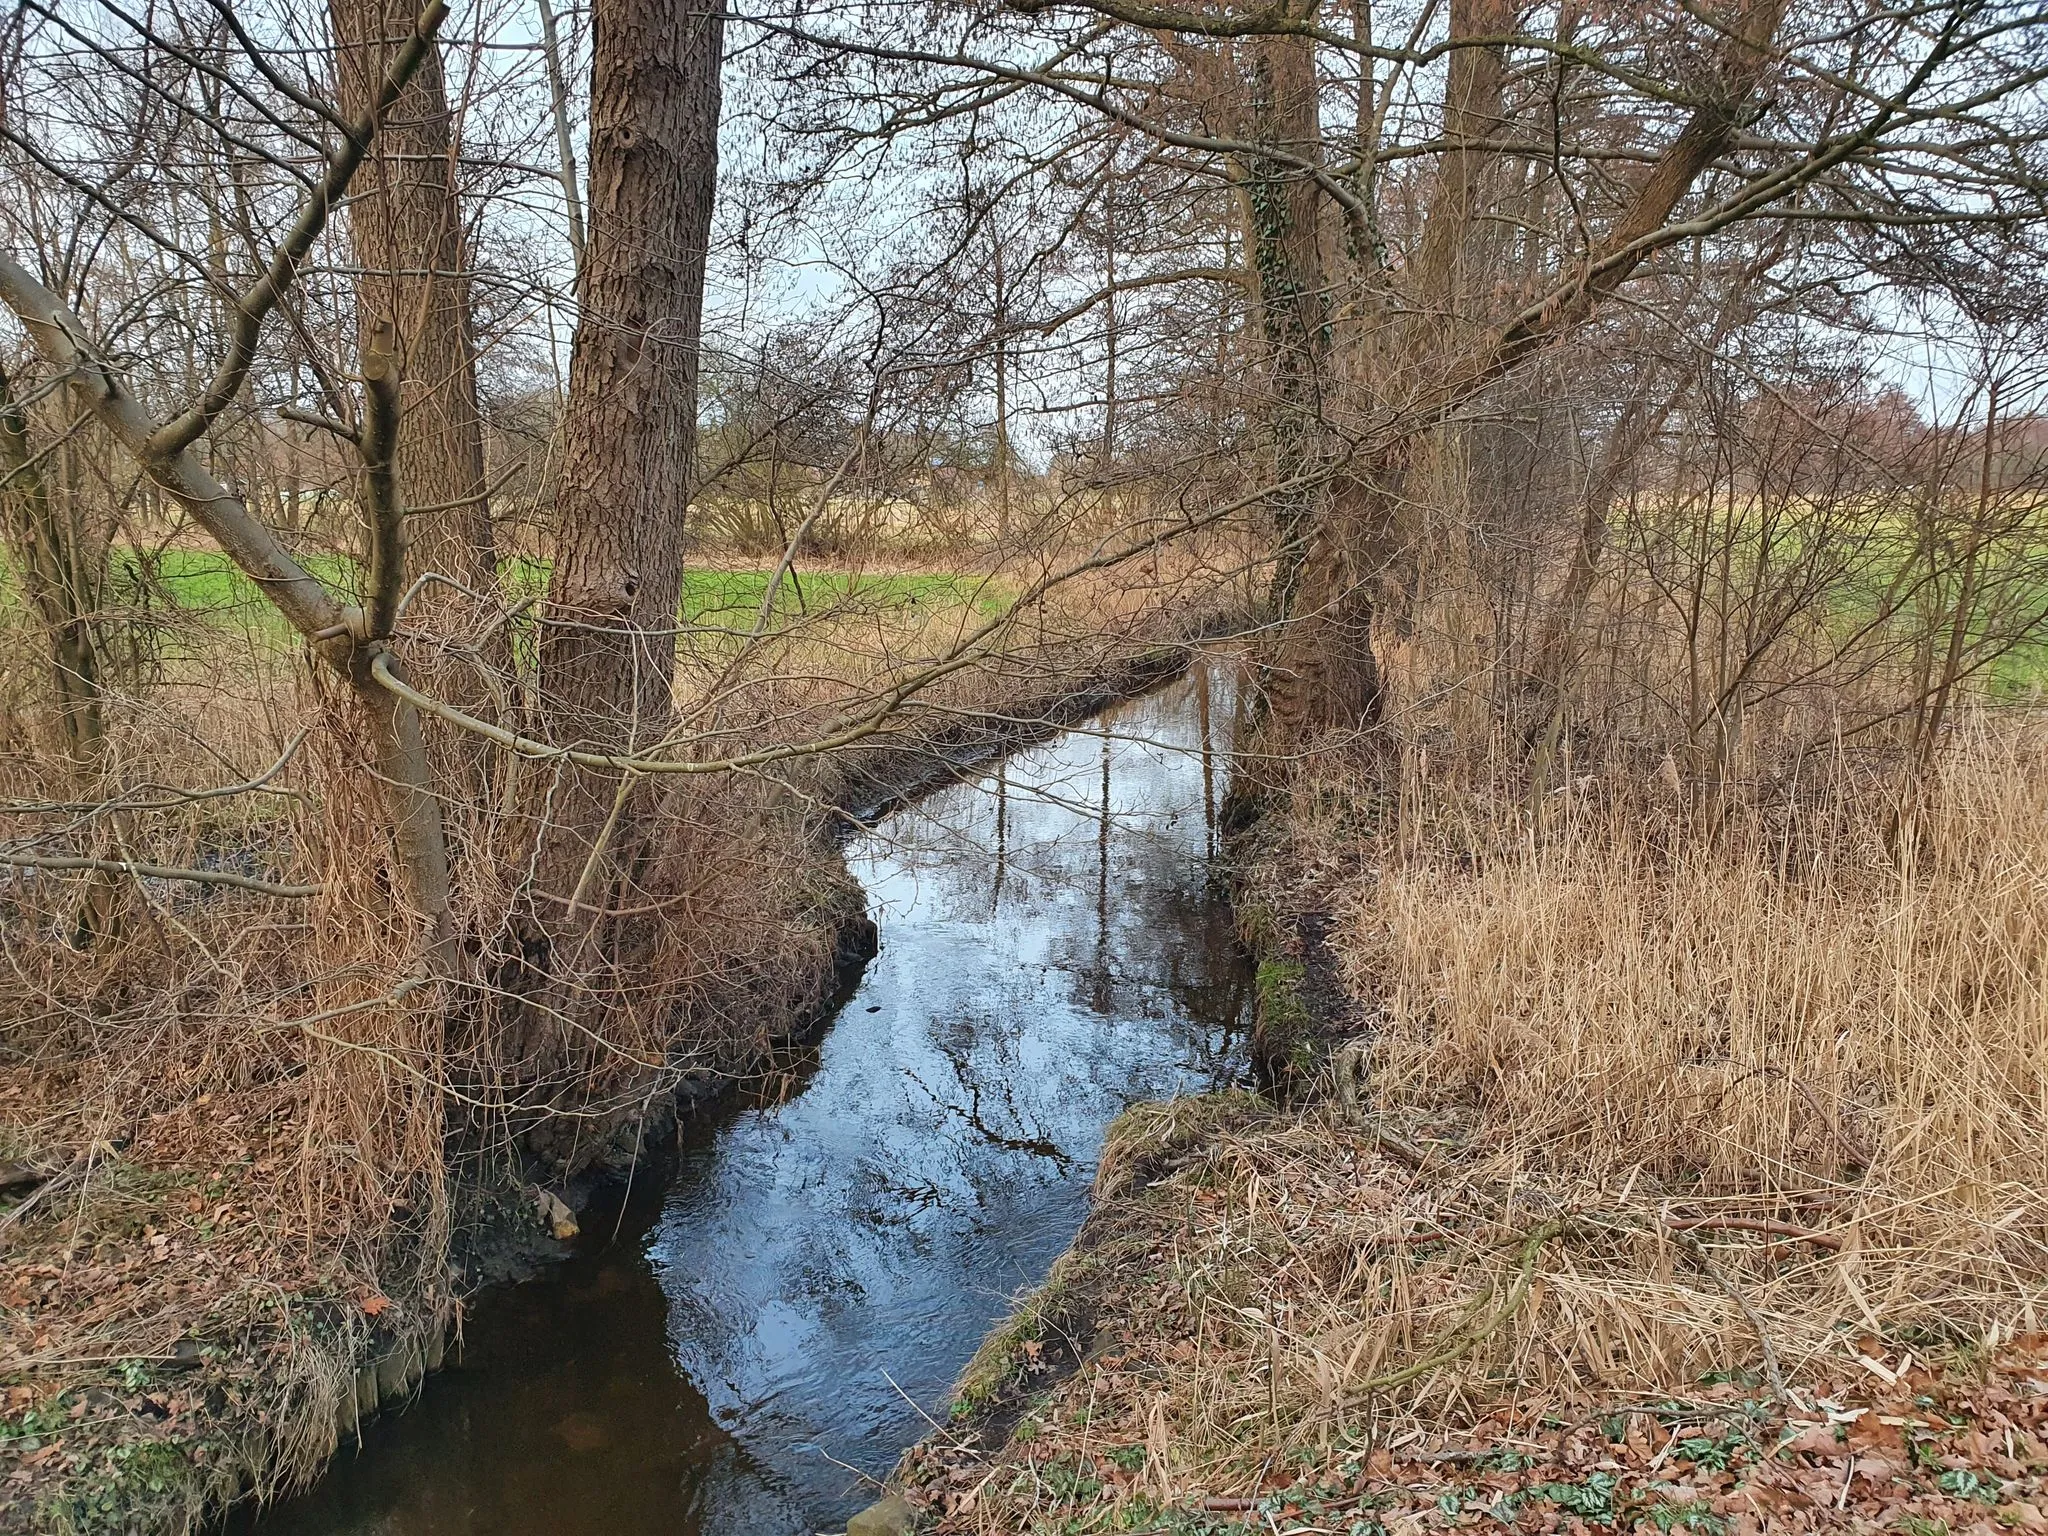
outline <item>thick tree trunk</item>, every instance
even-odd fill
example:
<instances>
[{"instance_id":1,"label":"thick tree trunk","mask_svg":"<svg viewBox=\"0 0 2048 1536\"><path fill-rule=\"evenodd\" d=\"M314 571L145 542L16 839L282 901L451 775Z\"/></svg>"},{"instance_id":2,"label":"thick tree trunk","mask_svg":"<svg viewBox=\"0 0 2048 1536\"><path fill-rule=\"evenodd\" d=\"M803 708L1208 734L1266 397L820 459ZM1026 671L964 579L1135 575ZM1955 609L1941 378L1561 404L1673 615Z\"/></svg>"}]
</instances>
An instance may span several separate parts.
<instances>
[{"instance_id":1,"label":"thick tree trunk","mask_svg":"<svg viewBox=\"0 0 2048 1536\"><path fill-rule=\"evenodd\" d=\"M1302 568L1283 621L1270 672L1268 733L1273 750L1284 755L1311 737L1333 729L1358 730L1376 723L1382 707L1383 680L1374 646L1375 594L1386 563L1387 489L1381 483L1354 473L1341 474L1320 500L1320 513L1304 537Z\"/></svg>"},{"instance_id":2,"label":"thick tree trunk","mask_svg":"<svg viewBox=\"0 0 2048 1536\"><path fill-rule=\"evenodd\" d=\"M594 8L590 194L583 309L574 347L564 421L555 554L540 650L544 706L561 739L603 750L658 740L669 722L688 488L694 456L703 285L715 186L723 22L719 0L600 0Z\"/></svg>"},{"instance_id":3,"label":"thick tree trunk","mask_svg":"<svg viewBox=\"0 0 2048 1536\"><path fill-rule=\"evenodd\" d=\"M496 547L487 495L485 447L479 404L467 244L459 196L455 133L438 42L388 109L354 182L348 227L355 259L359 356L394 371L399 390L392 490L405 513L396 535L405 584L431 572L449 579L421 585L404 615L404 628L432 643L407 645L417 684L427 692L488 719L505 713L510 642L498 616ZM413 25L412 0L328 0L337 45L338 104L352 117L366 113ZM433 773L449 799L445 820L455 848L488 857L493 789L506 767L488 744L469 734L442 731L430 743Z\"/></svg>"},{"instance_id":4,"label":"thick tree trunk","mask_svg":"<svg viewBox=\"0 0 2048 1536\"><path fill-rule=\"evenodd\" d=\"M465 234L458 193L452 119L438 46L430 50L388 113L353 184L348 221L356 263L359 332L366 344L375 326L389 325L395 335L402 391L396 466L400 492L408 508L433 508L409 518L410 575L432 569L486 594L496 581L495 547L489 510ZM338 49L338 103L351 118L365 112L414 23L414 0L329 0ZM411 611L424 614L446 609L453 600L447 588L423 590Z\"/></svg>"},{"instance_id":5,"label":"thick tree trunk","mask_svg":"<svg viewBox=\"0 0 2048 1536\"><path fill-rule=\"evenodd\" d=\"M1339 403L1329 273L1321 217L1323 195L1312 170L1323 158L1313 43L1302 36L1273 36L1249 43L1246 108L1231 128L1269 153L1248 157L1242 168L1247 244L1267 365L1267 416L1275 488L1270 498L1276 552L1268 606L1277 631L1267 676L1267 739L1280 753L1327 724L1369 721L1378 709L1379 677L1371 646L1374 545L1369 533L1374 489L1342 473L1335 415Z\"/></svg>"},{"instance_id":6,"label":"thick tree trunk","mask_svg":"<svg viewBox=\"0 0 2048 1536\"><path fill-rule=\"evenodd\" d=\"M1243 168L1247 234L1259 321L1266 350L1269 392L1266 407L1276 489L1271 496L1277 555L1270 601L1277 617L1292 613L1324 489L1321 479L1328 456L1331 334L1329 296L1320 229L1321 195L1308 168L1321 158L1321 145L1313 44L1304 37L1262 38L1250 45L1250 102L1241 127L1247 138L1272 152L1251 158Z\"/></svg>"},{"instance_id":7,"label":"thick tree trunk","mask_svg":"<svg viewBox=\"0 0 2048 1536\"><path fill-rule=\"evenodd\" d=\"M688 490L694 458L703 287L715 187L723 27L722 0L597 0L594 10L588 220L577 333L564 421L554 565L540 626L540 694L546 729L554 740L597 751L647 748L669 729ZM524 955L546 991L578 986L607 965L620 938L603 913L636 903L620 899L639 858L644 813L627 779L582 770L536 789L535 811L545 819ZM552 1021L564 1010L555 1004L533 1010L525 1053L543 1071L550 1065Z\"/></svg>"}]
</instances>

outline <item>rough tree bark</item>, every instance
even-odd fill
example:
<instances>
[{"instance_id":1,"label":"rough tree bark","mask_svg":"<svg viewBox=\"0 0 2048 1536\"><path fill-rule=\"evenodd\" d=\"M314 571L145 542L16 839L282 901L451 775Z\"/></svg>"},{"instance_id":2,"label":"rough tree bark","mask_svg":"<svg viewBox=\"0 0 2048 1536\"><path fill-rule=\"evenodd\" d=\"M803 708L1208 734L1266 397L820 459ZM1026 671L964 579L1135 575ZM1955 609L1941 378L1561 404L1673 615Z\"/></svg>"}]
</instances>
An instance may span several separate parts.
<instances>
[{"instance_id":1,"label":"rough tree bark","mask_svg":"<svg viewBox=\"0 0 2048 1536\"><path fill-rule=\"evenodd\" d=\"M407 511L397 532L407 583L433 571L459 585L431 581L418 589L405 616L408 629L430 638L431 647L410 646L421 686L438 697L486 717L500 716L511 659L506 629L496 622L497 555L487 491L485 444L479 401L467 242L457 179L456 132L437 43L387 110L352 186L348 226L355 260L359 354L365 369L389 370L399 389L390 491ZM337 102L351 118L365 115L412 28L411 0L329 0L337 51ZM504 770L490 745L464 733L440 733L431 745L435 772L454 792L445 819L458 849L484 843L493 785Z\"/></svg>"},{"instance_id":2,"label":"rough tree bark","mask_svg":"<svg viewBox=\"0 0 2048 1536\"><path fill-rule=\"evenodd\" d=\"M458 192L451 116L439 47L429 53L387 113L352 187L348 224L356 264L358 331L366 353L374 329L391 327L402 386L397 451L398 489L408 507L436 509L409 519L410 571L438 571L480 592L488 592L496 581L495 546L489 512L465 233ZM338 103L350 118L363 116L414 24L412 0L329 0L338 58ZM448 589L422 591L415 610L429 614L450 602Z\"/></svg>"},{"instance_id":3,"label":"rough tree bark","mask_svg":"<svg viewBox=\"0 0 2048 1536\"><path fill-rule=\"evenodd\" d=\"M1189 53L1223 130L1265 151L1244 156L1236 166L1238 196L1266 369L1265 413L1275 489L1268 499L1276 555L1267 608L1280 633L1269 657L1267 737L1281 743L1300 738L1329 715L1333 701L1343 700L1343 714L1370 717L1380 688L1370 643L1370 590L1360 576L1373 554L1345 542L1362 521L1334 515L1333 498L1346 492L1335 476L1342 449L1332 415L1340 392L1321 190L1315 177L1323 149L1314 44L1307 36L1284 34L1246 39L1236 60ZM1291 6L1293 19L1312 21L1316 5Z\"/></svg>"},{"instance_id":4,"label":"rough tree bark","mask_svg":"<svg viewBox=\"0 0 2048 1536\"><path fill-rule=\"evenodd\" d=\"M724 11L721 0L598 0L593 9L588 208L578 325L564 417L554 565L539 628L540 698L547 734L559 743L604 752L647 748L669 728L688 491L694 459L703 286L716 178ZM631 779L583 770L535 787L541 841L529 927L521 936L526 963L550 986L605 963L612 910L641 850ZM525 1051L546 1066L553 1012L536 1008Z\"/></svg>"},{"instance_id":5,"label":"rough tree bark","mask_svg":"<svg viewBox=\"0 0 2048 1536\"><path fill-rule=\"evenodd\" d=\"M1323 729L1362 729L1380 720L1389 681L1374 629L1410 621L1420 566L1415 557L1421 531L1412 525L1416 445L1406 441L1363 459L1326 454L1331 483L1318 499L1316 514L1280 544L1275 609L1281 623L1270 687L1270 735L1284 749ZM1349 398L1329 403L1348 422L1386 414L1474 324L1464 299L1472 285L1472 238L1492 152L1484 143L1498 122L1504 63L1498 47L1463 47L1451 52L1447 68L1444 133L1448 147L1439 159L1421 238L1396 307L1384 281L1350 283L1362 324L1346 326L1347 349L1322 366ZM1451 39L1499 36L1512 30L1517 10L1512 0L1453 0L1448 20ZM1313 163L1321 160L1320 122L1314 97L1293 111L1287 151ZM1266 39L1308 54L1308 38ZM1322 201L1312 180L1296 174L1317 204ZM1377 252L1360 248L1353 259L1377 262ZM1313 55L1305 68L1313 90ZM1290 548L1299 569L1288 572ZM1420 455L1431 466L1443 455Z\"/></svg>"}]
</instances>

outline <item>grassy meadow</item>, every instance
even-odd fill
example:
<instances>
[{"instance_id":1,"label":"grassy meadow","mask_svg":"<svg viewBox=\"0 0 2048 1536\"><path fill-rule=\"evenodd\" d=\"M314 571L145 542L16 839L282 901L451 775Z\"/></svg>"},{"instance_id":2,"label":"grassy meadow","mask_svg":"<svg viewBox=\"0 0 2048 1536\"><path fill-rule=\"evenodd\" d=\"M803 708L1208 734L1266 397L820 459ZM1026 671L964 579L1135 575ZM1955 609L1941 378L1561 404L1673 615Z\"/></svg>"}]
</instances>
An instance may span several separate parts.
<instances>
[{"instance_id":1,"label":"grassy meadow","mask_svg":"<svg viewBox=\"0 0 2048 1536\"><path fill-rule=\"evenodd\" d=\"M157 614L168 622L191 616L281 642L290 640L289 626L226 555L210 550L170 548L145 551L128 548L113 552L107 604L140 616ZM770 618L773 629L835 611L878 613L963 609L983 619L999 614L1015 597L1009 585L964 572L887 570L794 570L784 574ZM687 567L678 618L689 629L745 633L756 623L772 570L712 564ZM519 555L501 563L501 581L512 601L544 593L550 565L545 560ZM343 555L307 555L301 560L314 574L341 591L359 595L359 564Z\"/></svg>"}]
</instances>

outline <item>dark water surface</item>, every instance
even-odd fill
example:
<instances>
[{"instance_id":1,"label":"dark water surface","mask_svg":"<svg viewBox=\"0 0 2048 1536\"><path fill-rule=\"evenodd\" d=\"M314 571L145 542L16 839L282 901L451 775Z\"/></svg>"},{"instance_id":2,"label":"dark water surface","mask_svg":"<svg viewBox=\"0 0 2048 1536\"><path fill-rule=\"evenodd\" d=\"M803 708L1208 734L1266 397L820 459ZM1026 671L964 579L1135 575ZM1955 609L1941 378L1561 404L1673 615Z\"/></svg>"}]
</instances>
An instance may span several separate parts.
<instances>
[{"instance_id":1,"label":"dark water surface","mask_svg":"<svg viewBox=\"0 0 2048 1536\"><path fill-rule=\"evenodd\" d=\"M715 1115L689 1128L673 1181L628 1203L612 1242L472 1306L461 1360L427 1382L416 1405L371 1427L361 1452L345 1451L312 1494L255 1520L257 1536L451 1536L455 1533L670 1533L674 1536L793 1536L840 1529L905 1447L946 1411L948 1387L1017 1289L1037 1283L1080 1225L1104 1125L1128 1104L1239 1077L1249 978L1207 877L1227 764L1232 695L1225 672L1209 668L889 815L848 847L881 933L881 950L780 1102Z\"/></svg>"}]
</instances>

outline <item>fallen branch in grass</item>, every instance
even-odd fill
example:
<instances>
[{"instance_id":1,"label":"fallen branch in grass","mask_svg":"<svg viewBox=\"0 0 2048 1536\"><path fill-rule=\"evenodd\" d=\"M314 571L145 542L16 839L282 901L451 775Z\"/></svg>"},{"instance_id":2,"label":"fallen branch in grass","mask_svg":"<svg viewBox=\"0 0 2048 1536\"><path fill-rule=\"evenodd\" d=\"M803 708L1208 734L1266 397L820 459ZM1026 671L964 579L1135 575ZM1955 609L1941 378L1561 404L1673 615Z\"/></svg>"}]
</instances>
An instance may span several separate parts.
<instances>
[{"instance_id":1,"label":"fallen branch in grass","mask_svg":"<svg viewBox=\"0 0 2048 1536\"><path fill-rule=\"evenodd\" d=\"M1742 1313L1757 1338L1764 1366L1776 1400L1782 1404L1788 1400L1787 1386L1777 1354L1764 1322L1741 1289L1714 1264L1701 1243L1688 1232L1677 1232L1679 1241L1700 1268Z\"/></svg>"}]
</instances>

